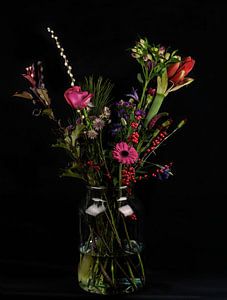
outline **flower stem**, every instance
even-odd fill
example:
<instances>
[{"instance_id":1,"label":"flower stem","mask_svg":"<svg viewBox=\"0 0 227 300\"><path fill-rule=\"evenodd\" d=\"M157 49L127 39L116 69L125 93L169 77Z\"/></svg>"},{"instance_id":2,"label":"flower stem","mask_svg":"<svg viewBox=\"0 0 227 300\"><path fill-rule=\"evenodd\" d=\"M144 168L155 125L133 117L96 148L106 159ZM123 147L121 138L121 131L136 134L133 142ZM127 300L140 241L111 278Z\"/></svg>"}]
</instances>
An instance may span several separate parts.
<instances>
[{"instance_id":1,"label":"flower stem","mask_svg":"<svg viewBox=\"0 0 227 300\"><path fill-rule=\"evenodd\" d=\"M122 181L122 165L120 162L119 167L119 189L121 187ZM120 190L120 192L121 192L121 191Z\"/></svg>"},{"instance_id":2,"label":"flower stem","mask_svg":"<svg viewBox=\"0 0 227 300\"><path fill-rule=\"evenodd\" d=\"M150 121L158 112L160 108L165 97L165 95L163 94L159 94L157 93L153 101L151 106L144 123L144 126L147 127Z\"/></svg>"},{"instance_id":3,"label":"flower stem","mask_svg":"<svg viewBox=\"0 0 227 300\"><path fill-rule=\"evenodd\" d=\"M131 242L128 232L124 217L123 216L122 214L122 218L124 227L127 240L128 240L129 246L131 249Z\"/></svg>"},{"instance_id":4,"label":"flower stem","mask_svg":"<svg viewBox=\"0 0 227 300\"><path fill-rule=\"evenodd\" d=\"M144 280L145 276L145 273L143 264L140 253L139 252L137 253L141 268L142 273L142 277Z\"/></svg>"},{"instance_id":5,"label":"flower stem","mask_svg":"<svg viewBox=\"0 0 227 300\"><path fill-rule=\"evenodd\" d=\"M140 101L138 105L138 109L140 109L142 107L144 99L145 93L147 89L148 83L149 85L149 80L146 80L144 84L144 85Z\"/></svg>"},{"instance_id":6,"label":"flower stem","mask_svg":"<svg viewBox=\"0 0 227 300\"><path fill-rule=\"evenodd\" d=\"M159 146L160 148L161 143L162 145L163 143L164 142L176 132L179 128L178 127L176 128L168 135L154 148L156 149L154 149L150 152L149 153L142 161L141 168L143 165L150 156Z\"/></svg>"},{"instance_id":7,"label":"flower stem","mask_svg":"<svg viewBox=\"0 0 227 300\"><path fill-rule=\"evenodd\" d=\"M85 119L87 125L90 130L92 128L90 120L88 116L86 108L85 109L84 107L83 112Z\"/></svg>"}]
</instances>

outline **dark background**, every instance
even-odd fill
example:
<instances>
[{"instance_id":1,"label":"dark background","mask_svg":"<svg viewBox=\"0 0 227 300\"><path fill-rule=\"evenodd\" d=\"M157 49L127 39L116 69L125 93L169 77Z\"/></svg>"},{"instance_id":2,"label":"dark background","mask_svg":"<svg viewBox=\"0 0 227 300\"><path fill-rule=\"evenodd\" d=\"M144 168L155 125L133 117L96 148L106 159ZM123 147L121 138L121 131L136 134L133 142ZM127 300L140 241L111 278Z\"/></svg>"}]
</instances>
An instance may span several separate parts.
<instances>
[{"instance_id":1,"label":"dark background","mask_svg":"<svg viewBox=\"0 0 227 300\"><path fill-rule=\"evenodd\" d=\"M201 287L208 288L207 293L224 293L222 288L227 286L227 255L226 228L227 224L225 204L226 196L225 140L226 136L226 82L225 15L224 6L215 1L211 3L194 1L136 1L132 2L100 1L89 2L75 1L48 1L20 1L8 4L1 12L1 103L0 129L1 135L0 158L0 188L1 207L0 211L1 251L0 257L2 282L0 286L4 294L39 293L41 277L45 291L57 294L59 291L77 293L77 288L66 284L61 290L62 278L74 280L74 266L78 263L77 242L77 212L79 200L86 188L79 182L68 178L60 179L57 175L58 168L63 162L63 157L49 146L55 140L47 120L32 117L32 105L21 99L12 97L13 92L25 89L27 85L21 75L25 67L38 60L43 60L46 86L53 101L58 109L65 105L63 94L70 84L61 59L46 29L48 25L55 31L60 40L78 81L82 80L85 75L102 75L115 83L113 94L119 100L136 85L136 74L139 68L126 49L134 45L139 36L145 36L152 42L178 49L182 56L192 56L197 62L190 76L196 80L189 86L169 95L162 109L171 112L174 118L188 117L188 122L159 153L166 161L173 161L175 175L166 182L152 181L141 186L138 191L145 208L146 267L152 279L160 278L159 283L167 282L167 290L160 283L158 291L165 294L171 291L171 278L189 278L198 282L207 278L215 279L214 290L209 290L211 283L201 281ZM44 285L53 279L60 283L50 287ZM194 291L189 288L189 293Z\"/></svg>"}]
</instances>

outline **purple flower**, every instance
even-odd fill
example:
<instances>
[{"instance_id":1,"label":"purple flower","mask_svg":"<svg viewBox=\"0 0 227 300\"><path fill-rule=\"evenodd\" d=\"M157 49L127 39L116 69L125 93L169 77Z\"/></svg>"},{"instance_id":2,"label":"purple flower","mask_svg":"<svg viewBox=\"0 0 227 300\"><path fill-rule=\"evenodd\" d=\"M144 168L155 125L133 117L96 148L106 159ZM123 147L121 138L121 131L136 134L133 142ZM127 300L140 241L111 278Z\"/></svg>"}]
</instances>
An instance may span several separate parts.
<instances>
[{"instance_id":1,"label":"purple flower","mask_svg":"<svg viewBox=\"0 0 227 300\"><path fill-rule=\"evenodd\" d=\"M149 88L147 92L149 95L154 96L156 92L156 89L154 88Z\"/></svg>"},{"instance_id":2,"label":"purple flower","mask_svg":"<svg viewBox=\"0 0 227 300\"><path fill-rule=\"evenodd\" d=\"M171 170L166 169L168 170L164 170L162 173L158 173L158 179L161 180L167 180L169 178L170 174L169 170L170 171Z\"/></svg>"},{"instance_id":3,"label":"purple flower","mask_svg":"<svg viewBox=\"0 0 227 300\"><path fill-rule=\"evenodd\" d=\"M141 110L142 109L137 109L135 112L135 116L138 116L145 117L146 114L145 111Z\"/></svg>"},{"instance_id":4,"label":"purple flower","mask_svg":"<svg viewBox=\"0 0 227 300\"><path fill-rule=\"evenodd\" d=\"M171 168L172 163L168 164L170 165L166 165L162 167L157 171L157 175L159 180L166 180L172 175L173 175L170 168Z\"/></svg>"},{"instance_id":5,"label":"purple flower","mask_svg":"<svg viewBox=\"0 0 227 300\"><path fill-rule=\"evenodd\" d=\"M111 131L113 137L114 136L120 131L121 131L122 126L120 125L122 124L117 123L113 124Z\"/></svg>"},{"instance_id":6,"label":"purple flower","mask_svg":"<svg viewBox=\"0 0 227 300\"><path fill-rule=\"evenodd\" d=\"M74 126L72 125L70 125L66 127L66 131L69 133L71 133L74 128Z\"/></svg>"},{"instance_id":7,"label":"purple flower","mask_svg":"<svg viewBox=\"0 0 227 300\"><path fill-rule=\"evenodd\" d=\"M130 97L135 100L138 101L139 101L139 97L136 89L132 88L132 92L128 94L125 95L129 97Z\"/></svg>"},{"instance_id":8,"label":"purple flower","mask_svg":"<svg viewBox=\"0 0 227 300\"><path fill-rule=\"evenodd\" d=\"M148 60L147 63L147 67L149 71L153 68L154 65L152 61L150 60Z\"/></svg>"}]
</instances>

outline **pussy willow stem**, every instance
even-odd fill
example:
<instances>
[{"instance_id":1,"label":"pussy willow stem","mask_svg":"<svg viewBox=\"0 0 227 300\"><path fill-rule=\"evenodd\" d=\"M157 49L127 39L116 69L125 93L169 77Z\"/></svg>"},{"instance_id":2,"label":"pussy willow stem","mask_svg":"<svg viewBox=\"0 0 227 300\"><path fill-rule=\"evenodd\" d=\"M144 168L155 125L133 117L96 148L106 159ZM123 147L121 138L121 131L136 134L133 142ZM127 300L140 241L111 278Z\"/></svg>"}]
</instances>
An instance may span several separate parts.
<instances>
[{"instance_id":1,"label":"pussy willow stem","mask_svg":"<svg viewBox=\"0 0 227 300\"><path fill-rule=\"evenodd\" d=\"M75 79L72 72L72 68L69 64L69 62L64 52L64 48L61 45L58 39L58 37L53 30L49 27L47 27L47 31L51 34L51 38L56 41L55 42L57 47L58 50L59 48L60 55L64 60L64 64L67 69L67 73L70 77L71 81L71 86L74 86L75 80Z\"/></svg>"}]
</instances>

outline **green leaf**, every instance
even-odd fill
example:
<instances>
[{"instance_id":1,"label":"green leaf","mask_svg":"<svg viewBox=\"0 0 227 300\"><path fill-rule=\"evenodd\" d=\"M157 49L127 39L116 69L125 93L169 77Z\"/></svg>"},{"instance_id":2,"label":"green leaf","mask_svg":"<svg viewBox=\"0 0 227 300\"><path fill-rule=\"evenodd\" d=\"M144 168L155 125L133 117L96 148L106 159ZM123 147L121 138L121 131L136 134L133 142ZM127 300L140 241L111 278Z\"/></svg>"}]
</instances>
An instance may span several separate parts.
<instances>
[{"instance_id":1,"label":"green leaf","mask_svg":"<svg viewBox=\"0 0 227 300\"><path fill-rule=\"evenodd\" d=\"M114 176L113 181L114 186L116 186L118 183L118 179L119 178L115 177Z\"/></svg>"},{"instance_id":2,"label":"green leaf","mask_svg":"<svg viewBox=\"0 0 227 300\"><path fill-rule=\"evenodd\" d=\"M50 106L51 101L48 95L48 93L46 89L44 88L37 88L36 90L39 95L39 96L44 103L44 104L48 106L49 104Z\"/></svg>"},{"instance_id":3,"label":"green leaf","mask_svg":"<svg viewBox=\"0 0 227 300\"><path fill-rule=\"evenodd\" d=\"M65 149L70 150L70 149L69 145L63 142L57 142L57 143L52 145L53 148L64 148Z\"/></svg>"},{"instance_id":4,"label":"green leaf","mask_svg":"<svg viewBox=\"0 0 227 300\"><path fill-rule=\"evenodd\" d=\"M144 83L144 79L143 81L141 73L138 73L137 75L137 79L142 85Z\"/></svg>"},{"instance_id":5,"label":"green leaf","mask_svg":"<svg viewBox=\"0 0 227 300\"><path fill-rule=\"evenodd\" d=\"M14 96L24 98L29 100L33 100L33 96L29 93L26 91L22 91L24 92L17 92L14 94L12 95Z\"/></svg>"},{"instance_id":6,"label":"green leaf","mask_svg":"<svg viewBox=\"0 0 227 300\"><path fill-rule=\"evenodd\" d=\"M84 180L83 176L77 172L71 170L71 169L67 169L60 175L63 177L72 177L80 179L83 179Z\"/></svg>"},{"instance_id":7,"label":"green leaf","mask_svg":"<svg viewBox=\"0 0 227 300\"><path fill-rule=\"evenodd\" d=\"M51 119L54 119L54 115L52 109L51 108L47 108L42 110L42 115L46 115L47 116Z\"/></svg>"},{"instance_id":8,"label":"green leaf","mask_svg":"<svg viewBox=\"0 0 227 300\"><path fill-rule=\"evenodd\" d=\"M78 124L78 126L77 124L75 128L71 133L72 145L75 146L75 142L79 137L81 133L81 132L85 127L86 126L82 124Z\"/></svg>"},{"instance_id":9,"label":"green leaf","mask_svg":"<svg viewBox=\"0 0 227 300\"><path fill-rule=\"evenodd\" d=\"M70 158L74 159L76 158L76 154L74 152L70 147L70 144L59 141L60 142L56 142L58 143L52 145L53 148L56 148L63 149Z\"/></svg>"}]
</instances>

